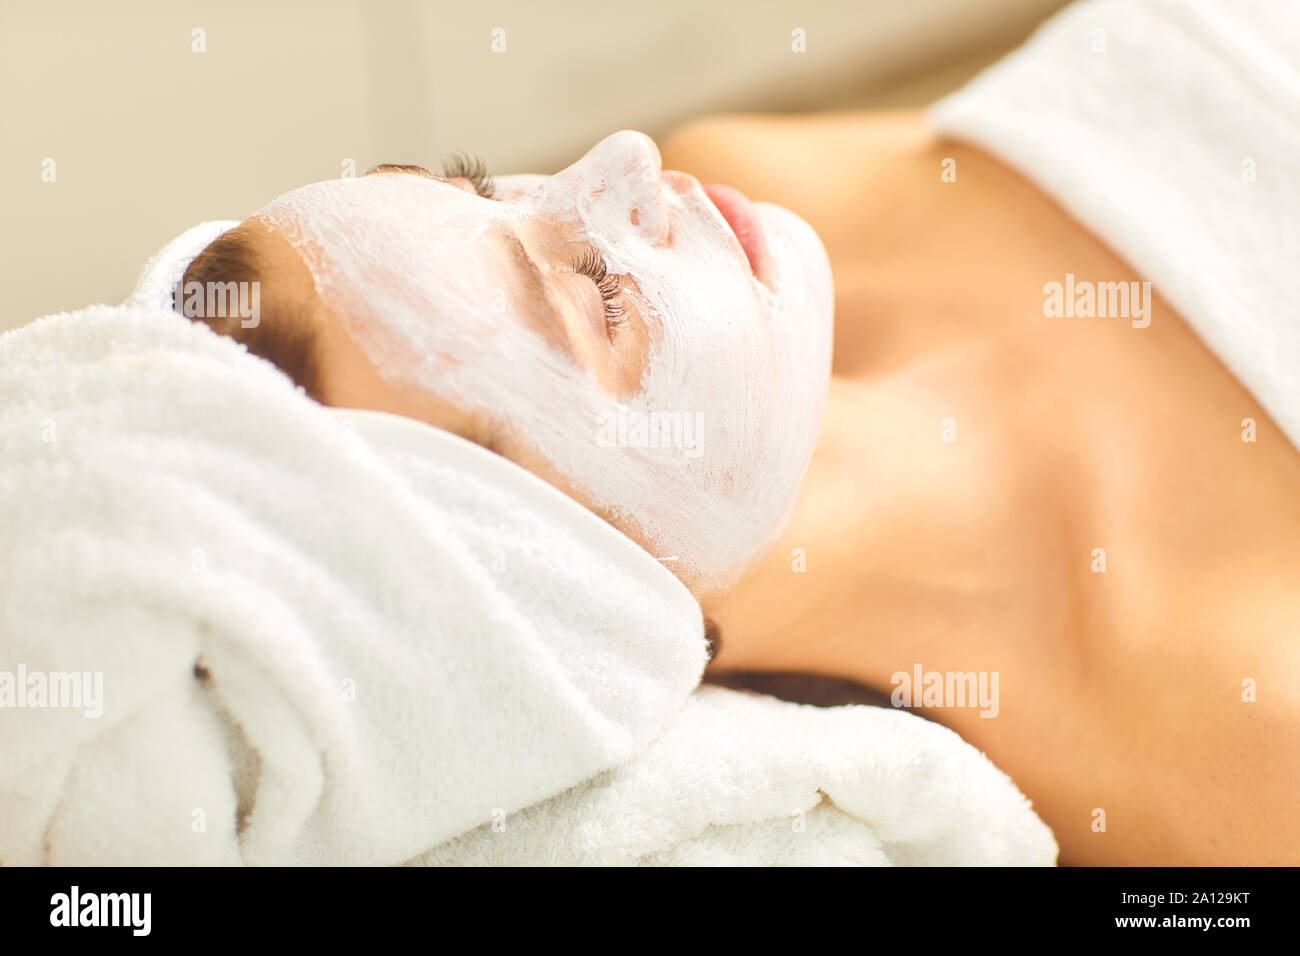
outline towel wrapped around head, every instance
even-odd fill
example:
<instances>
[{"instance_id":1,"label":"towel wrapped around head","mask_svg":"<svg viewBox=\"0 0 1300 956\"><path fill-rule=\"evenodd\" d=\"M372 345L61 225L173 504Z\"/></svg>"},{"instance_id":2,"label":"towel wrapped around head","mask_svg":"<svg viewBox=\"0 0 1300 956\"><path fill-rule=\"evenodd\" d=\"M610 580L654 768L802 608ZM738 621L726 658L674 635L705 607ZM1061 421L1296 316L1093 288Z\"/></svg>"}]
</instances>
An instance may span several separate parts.
<instances>
[{"instance_id":1,"label":"towel wrapped around head","mask_svg":"<svg viewBox=\"0 0 1300 956\"><path fill-rule=\"evenodd\" d=\"M204 327L149 303L50 316L0 339L0 671L51 687L43 702L27 692L0 711L0 863L398 863L496 815L512 812L630 758L659 733L698 682L707 656L698 604L678 580L631 541L535 476L486 450L421 423L376 413L338 413L309 400L275 369ZM69 705L70 675L82 675L90 707Z\"/></svg>"},{"instance_id":2,"label":"towel wrapped around head","mask_svg":"<svg viewBox=\"0 0 1300 956\"><path fill-rule=\"evenodd\" d=\"M1171 304L1206 345L1251 393L1298 449L1300 444L1300 163L1300 7L1292 0L1089 0L1071 4L1042 26L1025 45L931 108L929 116L937 132L976 144L1024 175L1128 262Z\"/></svg>"}]
</instances>

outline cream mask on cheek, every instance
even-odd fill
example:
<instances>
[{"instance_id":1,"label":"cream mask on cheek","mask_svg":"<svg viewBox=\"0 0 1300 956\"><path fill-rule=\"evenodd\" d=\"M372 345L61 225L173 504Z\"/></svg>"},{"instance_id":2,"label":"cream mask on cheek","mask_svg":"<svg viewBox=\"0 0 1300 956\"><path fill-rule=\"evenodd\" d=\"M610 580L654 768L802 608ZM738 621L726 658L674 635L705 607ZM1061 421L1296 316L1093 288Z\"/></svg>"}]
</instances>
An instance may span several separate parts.
<instances>
[{"instance_id":1,"label":"cream mask on cheek","mask_svg":"<svg viewBox=\"0 0 1300 956\"><path fill-rule=\"evenodd\" d=\"M495 202L410 175L388 174L313 184L276 199L257 215L297 246L322 295L385 378L427 390L455 407L486 416L541 455L589 500L584 503L633 525L655 556L694 586L723 587L780 532L816 443L830 370L832 293L829 267L822 244L807 224L778 206L753 206L770 257L760 283L728 223L698 185L679 193L661 180L658 153L650 139L627 130L602 140L581 161L552 177L500 177ZM638 392L619 401L569 357L559 330L549 329L519 283L507 281L511 260L500 233L542 227L565 237L576 255L589 246L604 256L610 272L631 278L623 294L646 323L652 346ZM563 272L567 258L550 264Z\"/></svg>"}]
</instances>

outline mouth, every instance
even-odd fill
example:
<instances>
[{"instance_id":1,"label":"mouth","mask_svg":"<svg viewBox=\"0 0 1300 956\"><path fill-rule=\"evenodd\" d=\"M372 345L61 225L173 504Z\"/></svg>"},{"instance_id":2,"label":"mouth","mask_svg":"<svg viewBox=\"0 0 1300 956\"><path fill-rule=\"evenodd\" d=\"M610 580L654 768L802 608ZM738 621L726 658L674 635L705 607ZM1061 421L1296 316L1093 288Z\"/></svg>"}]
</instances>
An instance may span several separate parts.
<instances>
[{"instance_id":1,"label":"mouth","mask_svg":"<svg viewBox=\"0 0 1300 956\"><path fill-rule=\"evenodd\" d=\"M771 257L759 215L752 202L740 191L726 185L710 184L702 188L732 230L745 254L755 278L768 285L772 269Z\"/></svg>"}]
</instances>

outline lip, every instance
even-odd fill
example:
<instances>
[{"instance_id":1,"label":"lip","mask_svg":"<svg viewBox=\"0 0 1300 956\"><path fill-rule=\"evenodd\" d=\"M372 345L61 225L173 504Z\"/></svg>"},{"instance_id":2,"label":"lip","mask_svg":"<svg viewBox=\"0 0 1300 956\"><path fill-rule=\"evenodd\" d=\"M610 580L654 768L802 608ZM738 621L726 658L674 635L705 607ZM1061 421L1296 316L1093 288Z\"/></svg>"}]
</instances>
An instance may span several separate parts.
<instances>
[{"instance_id":1,"label":"lip","mask_svg":"<svg viewBox=\"0 0 1300 956\"><path fill-rule=\"evenodd\" d=\"M742 193L733 187L717 184L703 185L704 191L732 230L743 250L755 277L766 284L771 274L771 258L760 218L752 202Z\"/></svg>"}]
</instances>

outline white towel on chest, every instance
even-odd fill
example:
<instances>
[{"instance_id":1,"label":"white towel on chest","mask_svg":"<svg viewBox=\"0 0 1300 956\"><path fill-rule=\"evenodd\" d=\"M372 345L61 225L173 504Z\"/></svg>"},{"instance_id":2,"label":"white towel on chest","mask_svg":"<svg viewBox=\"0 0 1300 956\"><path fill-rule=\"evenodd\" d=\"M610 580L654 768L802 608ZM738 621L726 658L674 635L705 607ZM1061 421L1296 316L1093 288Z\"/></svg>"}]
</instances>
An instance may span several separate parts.
<instances>
[{"instance_id":1,"label":"white towel on chest","mask_svg":"<svg viewBox=\"0 0 1300 956\"><path fill-rule=\"evenodd\" d=\"M1044 25L1024 46L930 109L930 119L939 132L975 143L1026 175L1125 259L1157 289L1256 398L1297 448L1300 440L1300 4L1290 0L1093 0L1070 6Z\"/></svg>"}]
</instances>

